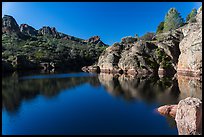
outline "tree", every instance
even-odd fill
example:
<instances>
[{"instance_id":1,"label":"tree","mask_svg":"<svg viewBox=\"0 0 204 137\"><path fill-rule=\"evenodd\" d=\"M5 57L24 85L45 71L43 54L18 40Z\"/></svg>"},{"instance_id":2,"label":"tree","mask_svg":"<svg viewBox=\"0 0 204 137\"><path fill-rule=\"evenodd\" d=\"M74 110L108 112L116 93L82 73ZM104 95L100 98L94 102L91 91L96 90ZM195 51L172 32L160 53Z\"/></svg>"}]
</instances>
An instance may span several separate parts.
<instances>
[{"instance_id":1,"label":"tree","mask_svg":"<svg viewBox=\"0 0 204 137\"><path fill-rule=\"evenodd\" d=\"M168 12L165 17L164 26L164 32L167 31L172 30L173 28L173 30L178 28L182 26L183 26L184 22L183 18L179 15L181 14L174 8L171 8Z\"/></svg>"},{"instance_id":2,"label":"tree","mask_svg":"<svg viewBox=\"0 0 204 137\"><path fill-rule=\"evenodd\" d=\"M195 21L195 17L197 14L197 10L194 8L187 16L186 18L186 22L191 22Z\"/></svg>"},{"instance_id":3,"label":"tree","mask_svg":"<svg viewBox=\"0 0 204 137\"><path fill-rule=\"evenodd\" d=\"M160 23L157 28L156 34L162 33L164 28L164 22L160 22Z\"/></svg>"}]
</instances>

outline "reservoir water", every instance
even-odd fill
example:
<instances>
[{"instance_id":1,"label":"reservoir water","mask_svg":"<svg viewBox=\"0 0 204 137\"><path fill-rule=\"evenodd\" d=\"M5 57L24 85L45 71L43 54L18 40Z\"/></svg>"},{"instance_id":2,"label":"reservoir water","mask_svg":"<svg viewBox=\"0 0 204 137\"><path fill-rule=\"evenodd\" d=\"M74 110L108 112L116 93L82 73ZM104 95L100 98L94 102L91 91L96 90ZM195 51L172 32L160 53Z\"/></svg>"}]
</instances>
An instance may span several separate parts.
<instances>
[{"instance_id":1,"label":"reservoir water","mask_svg":"<svg viewBox=\"0 0 204 137\"><path fill-rule=\"evenodd\" d=\"M188 96L202 98L202 84L199 80L186 77L176 77L172 78L164 77L139 76L135 77L122 75L122 76L110 74L93 74L80 72L58 73L50 74L52 73L16 73L2 76L2 135L51 135L60 134L64 135L81 134L113 134L157 135L163 134L166 135L177 135L178 133L174 119L169 117L162 116L155 111L155 109L162 105L169 104L175 104Z\"/></svg>"}]
</instances>

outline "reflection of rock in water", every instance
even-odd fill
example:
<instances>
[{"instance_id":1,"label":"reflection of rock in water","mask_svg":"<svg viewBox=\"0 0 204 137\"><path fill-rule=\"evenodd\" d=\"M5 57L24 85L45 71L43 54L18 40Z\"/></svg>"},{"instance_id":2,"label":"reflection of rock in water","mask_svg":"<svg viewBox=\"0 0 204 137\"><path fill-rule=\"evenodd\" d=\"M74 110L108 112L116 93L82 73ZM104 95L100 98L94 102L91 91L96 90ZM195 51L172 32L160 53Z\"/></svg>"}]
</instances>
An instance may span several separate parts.
<instances>
[{"instance_id":1,"label":"reflection of rock in water","mask_svg":"<svg viewBox=\"0 0 204 137\"><path fill-rule=\"evenodd\" d=\"M122 94L121 91L120 87L121 89L118 79L118 75L111 74L105 73L100 73L98 76L98 78L101 84L105 86L106 90L112 95L116 95L115 96Z\"/></svg>"},{"instance_id":2,"label":"reflection of rock in water","mask_svg":"<svg viewBox=\"0 0 204 137\"><path fill-rule=\"evenodd\" d=\"M127 75L116 75L104 73L100 73L98 77L101 84L104 85L107 90L107 91L113 95L120 95L124 97L125 99L129 100L134 99L139 100L143 100L146 102L151 102L170 103L178 103L178 101L179 91L177 82L175 77L173 80L169 78L162 78L150 76L143 77L141 76L135 77Z\"/></svg>"},{"instance_id":3,"label":"reflection of rock in water","mask_svg":"<svg viewBox=\"0 0 204 137\"><path fill-rule=\"evenodd\" d=\"M187 98L188 97L193 97L197 98L202 99L202 81L198 78L200 77L194 77L184 76L178 75L177 78L178 76L178 80L179 88L181 93L180 94L180 100L183 99Z\"/></svg>"},{"instance_id":4,"label":"reflection of rock in water","mask_svg":"<svg viewBox=\"0 0 204 137\"><path fill-rule=\"evenodd\" d=\"M4 77L2 77L2 108L6 108L5 109L10 112L14 112L17 111L20 105L23 100L35 98L36 96L40 94L50 98L55 96L61 92L63 90L75 87L76 86L86 83L86 82L91 83L91 85L97 86L100 84L97 77L73 77L57 79L36 79L24 80L20 80L19 77L20 74L16 73L14 73L10 76Z\"/></svg>"}]
</instances>

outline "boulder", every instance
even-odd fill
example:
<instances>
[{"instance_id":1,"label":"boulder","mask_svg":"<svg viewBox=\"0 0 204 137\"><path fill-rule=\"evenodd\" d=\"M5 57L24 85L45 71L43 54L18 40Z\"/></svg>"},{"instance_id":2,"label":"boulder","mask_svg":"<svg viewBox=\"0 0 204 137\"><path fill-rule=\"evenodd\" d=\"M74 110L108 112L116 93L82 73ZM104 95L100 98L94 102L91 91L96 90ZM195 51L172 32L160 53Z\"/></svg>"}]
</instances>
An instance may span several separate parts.
<instances>
[{"instance_id":1,"label":"boulder","mask_svg":"<svg viewBox=\"0 0 204 137\"><path fill-rule=\"evenodd\" d=\"M166 116L170 116L175 118L177 109L177 105L165 105L160 107L156 110L161 114Z\"/></svg>"},{"instance_id":2,"label":"boulder","mask_svg":"<svg viewBox=\"0 0 204 137\"><path fill-rule=\"evenodd\" d=\"M176 121L179 135L201 135L202 133L202 104L201 100L200 100L196 98L189 97L183 100L182 100L178 103L176 115L175 119Z\"/></svg>"}]
</instances>

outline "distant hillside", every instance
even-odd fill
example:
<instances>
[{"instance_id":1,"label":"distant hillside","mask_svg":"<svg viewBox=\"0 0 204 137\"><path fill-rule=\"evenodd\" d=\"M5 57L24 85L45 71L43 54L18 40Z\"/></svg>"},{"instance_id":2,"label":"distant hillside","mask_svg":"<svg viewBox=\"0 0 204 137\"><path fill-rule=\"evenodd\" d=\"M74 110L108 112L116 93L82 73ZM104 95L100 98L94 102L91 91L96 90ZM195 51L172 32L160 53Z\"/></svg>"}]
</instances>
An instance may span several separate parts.
<instances>
[{"instance_id":1,"label":"distant hillside","mask_svg":"<svg viewBox=\"0 0 204 137\"><path fill-rule=\"evenodd\" d=\"M8 15L4 15L2 19L2 65L3 71L9 71L21 69L25 70L30 69L38 69L42 68L46 69L53 68L79 69L85 65L90 65L96 62L99 56L105 48L109 47L101 41L99 36L94 36L86 40L82 39L62 33L57 31L55 27L43 26L41 29L37 30L31 26L27 24L22 24L19 26L13 17Z\"/></svg>"}]
</instances>

